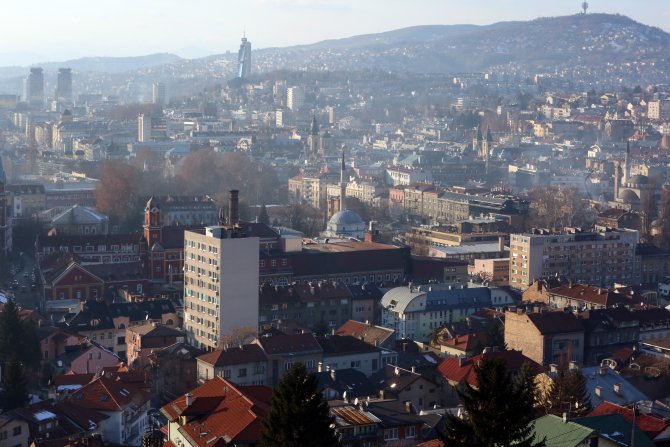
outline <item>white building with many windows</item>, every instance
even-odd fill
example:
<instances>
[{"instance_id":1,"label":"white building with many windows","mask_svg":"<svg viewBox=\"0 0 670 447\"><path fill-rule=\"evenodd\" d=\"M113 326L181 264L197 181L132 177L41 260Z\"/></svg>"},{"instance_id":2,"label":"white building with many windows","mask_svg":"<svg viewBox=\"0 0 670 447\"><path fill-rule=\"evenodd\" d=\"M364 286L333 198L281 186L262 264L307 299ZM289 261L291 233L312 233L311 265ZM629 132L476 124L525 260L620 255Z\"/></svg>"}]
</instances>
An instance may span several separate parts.
<instances>
[{"instance_id":1,"label":"white building with many windows","mask_svg":"<svg viewBox=\"0 0 670 447\"><path fill-rule=\"evenodd\" d=\"M189 344L204 349L211 350L216 349L222 336L229 334L236 328L249 327L257 328L258 322L258 294L260 237L246 237L237 226L208 226L202 231L185 231L184 240L184 326Z\"/></svg>"}]
</instances>

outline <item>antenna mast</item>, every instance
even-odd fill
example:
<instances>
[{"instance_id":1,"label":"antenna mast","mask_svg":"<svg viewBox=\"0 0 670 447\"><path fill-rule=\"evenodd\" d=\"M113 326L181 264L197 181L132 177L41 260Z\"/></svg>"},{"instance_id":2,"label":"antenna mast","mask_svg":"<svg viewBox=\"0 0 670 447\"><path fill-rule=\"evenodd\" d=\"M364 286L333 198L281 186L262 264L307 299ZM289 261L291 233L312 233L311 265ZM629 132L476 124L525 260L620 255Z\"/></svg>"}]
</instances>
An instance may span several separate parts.
<instances>
[{"instance_id":1,"label":"antenna mast","mask_svg":"<svg viewBox=\"0 0 670 447\"><path fill-rule=\"evenodd\" d=\"M582 6L584 16L587 12L587 10L589 6L588 2L584 1L586 2L583 2L581 6Z\"/></svg>"}]
</instances>

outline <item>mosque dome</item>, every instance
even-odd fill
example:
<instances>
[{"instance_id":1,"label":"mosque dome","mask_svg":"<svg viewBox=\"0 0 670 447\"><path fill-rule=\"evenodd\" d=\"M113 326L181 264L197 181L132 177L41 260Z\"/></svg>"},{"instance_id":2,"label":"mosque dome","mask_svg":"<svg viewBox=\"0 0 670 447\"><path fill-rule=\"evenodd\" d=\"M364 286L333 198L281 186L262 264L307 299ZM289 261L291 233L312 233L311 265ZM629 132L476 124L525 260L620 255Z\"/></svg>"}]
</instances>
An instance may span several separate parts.
<instances>
[{"instance_id":1,"label":"mosque dome","mask_svg":"<svg viewBox=\"0 0 670 447\"><path fill-rule=\"evenodd\" d=\"M356 212L346 209L334 214L330 219L329 223L337 225L358 225L364 223L360 216Z\"/></svg>"},{"instance_id":2,"label":"mosque dome","mask_svg":"<svg viewBox=\"0 0 670 447\"><path fill-rule=\"evenodd\" d=\"M623 189L619 194L619 198L625 203L632 203L640 201L638 196L633 190L629 189Z\"/></svg>"},{"instance_id":3,"label":"mosque dome","mask_svg":"<svg viewBox=\"0 0 670 447\"><path fill-rule=\"evenodd\" d=\"M629 178L627 182L627 183L631 185L644 185L648 184L650 180L647 176L643 175L634 175Z\"/></svg>"}]
</instances>

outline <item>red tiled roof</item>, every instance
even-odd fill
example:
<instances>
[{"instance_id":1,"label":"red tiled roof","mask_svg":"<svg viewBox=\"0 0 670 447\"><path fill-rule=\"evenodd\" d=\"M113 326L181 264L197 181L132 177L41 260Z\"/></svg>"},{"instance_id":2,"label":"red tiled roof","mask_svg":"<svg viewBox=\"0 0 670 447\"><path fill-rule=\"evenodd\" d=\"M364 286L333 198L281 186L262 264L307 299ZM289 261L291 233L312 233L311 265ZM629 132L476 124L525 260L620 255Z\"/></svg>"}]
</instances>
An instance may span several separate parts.
<instances>
[{"instance_id":1,"label":"red tiled roof","mask_svg":"<svg viewBox=\"0 0 670 447\"><path fill-rule=\"evenodd\" d=\"M548 291L548 295L556 295L579 301L582 301L604 306L611 306L624 300L621 296L610 291L606 288L595 287L583 284L574 284L570 285L563 285L552 289Z\"/></svg>"},{"instance_id":2,"label":"red tiled roof","mask_svg":"<svg viewBox=\"0 0 670 447\"><path fill-rule=\"evenodd\" d=\"M150 399L149 393L132 384L104 377L99 377L73 393L69 398L69 402L80 407L102 411L122 411L125 407L131 403L140 406Z\"/></svg>"},{"instance_id":3,"label":"red tiled roof","mask_svg":"<svg viewBox=\"0 0 670 447\"><path fill-rule=\"evenodd\" d=\"M389 337L393 336L394 331L390 329L353 320L349 320L336 330L336 335L347 335L357 337L370 344L375 345L375 342L380 345L389 339Z\"/></svg>"},{"instance_id":4,"label":"red tiled roof","mask_svg":"<svg viewBox=\"0 0 670 447\"><path fill-rule=\"evenodd\" d=\"M637 413L635 417L635 422L639 429L653 439L669 427L670 423L656 417L650 415ZM628 423L632 423L632 410L628 408L620 406L610 402L605 401L593 409L587 416L595 416L613 414L620 414Z\"/></svg>"},{"instance_id":5,"label":"red tiled roof","mask_svg":"<svg viewBox=\"0 0 670 447\"><path fill-rule=\"evenodd\" d=\"M417 447L444 447L444 443L440 440L436 439L432 440L431 440L417 444Z\"/></svg>"},{"instance_id":6,"label":"red tiled roof","mask_svg":"<svg viewBox=\"0 0 670 447\"><path fill-rule=\"evenodd\" d=\"M468 359L461 359L453 357L446 358L443 362L438 365L438 372L451 383L460 384L468 383L472 386L476 386L476 379L475 366L482 360L502 359L505 363L508 371L515 371L521 368L525 363L529 363L534 374L538 374L543 371L543 367L522 354L521 351L511 350L507 351L495 351L481 354Z\"/></svg>"},{"instance_id":7,"label":"red tiled roof","mask_svg":"<svg viewBox=\"0 0 670 447\"><path fill-rule=\"evenodd\" d=\"M243 386L237 387L220 377L216 377L197 388L191 391L193 401L190 407L186 407L186 397L182 396L161 408L162 413L166 415L170 421L178 420L181 415L188 416L186 424L180 426L180 432L189 436L198 446L207 447L218 444L211 441L218 439L224 440L226 445L234 443L254 443L259 441L262 427L262 419L269 410L272 391L269 387L261 386Z\"/></svg>"},{"instance_id":8,"label":"red tiled roof","mask_svg":"<svg viewBox=\"0 0 670 447\"><path fill-rule=\"evenodd\" d=\"M443 345L451 348L459 350L465 352L471 351L476 348L478 344L481 345L486 345L488 338L486 332L476 332L478 333L467 334L460 336L444 341Z\"/></svg>"}]
</instances>

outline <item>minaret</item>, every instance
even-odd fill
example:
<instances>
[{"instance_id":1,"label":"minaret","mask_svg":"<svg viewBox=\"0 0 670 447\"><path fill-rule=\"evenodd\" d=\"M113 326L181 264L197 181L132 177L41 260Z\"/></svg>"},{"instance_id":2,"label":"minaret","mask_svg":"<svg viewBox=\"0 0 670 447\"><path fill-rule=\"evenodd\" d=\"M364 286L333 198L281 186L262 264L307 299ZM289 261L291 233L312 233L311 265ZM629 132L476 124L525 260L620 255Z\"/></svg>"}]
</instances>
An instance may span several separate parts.
<instances>
[{"instance_id":1,"label":"minaret","mask_svg":"<svg viewBox=\"0 0 670 447\"><path fill-rule=\"evenodd\" d=\"M620 184L620 166L618 161L614 161L614 200L617 201L619 196Z\"/></svg>"},{"instance_id":2,"label":"minaret","mask_svg":"<svg viewBox=\"0 0 670 447\"><path fill-rule=\"evenodd\" d=\"M341 168L340 179L340 211L344 211L346 208L346 185L344 176L345 174L345 155L344 148L342 148Z\"/></svg>"},{"instance_id":3,"label":"minaret","mask_svg":"<svg viewBox=\"0 0 670 447\"><path fill-rule=\"evenodd\" d=\"M481 131L481 126L478 126L476 139L473 140L473 150L475 154L479 154L481 149L481 144L483 140L482 129Z\"/></svg>"},{"instance_id":4,"label":"minaret","mask_svg":"<svg viewBox=\"0 0 670 447\"><path fill-rule=\"evenodd\" d=\"M310 129L310 134L308 142L309 150L311 155L315 155L319 150L318 144L319 136L319 128L317 120L314 114L311 124Z\"/></svg>"},{"instance_id":5,"label":"minaret","mask_svg":"<svg viewBox=\"0 0 670 447\"><path fill-rule=\"evenodd\" d=\"M485 164L485 172L488 176L489 166L489 159L492 142L493 141L491 132L489 127L487 130L485 143L483 146L484 150Z\"/></svg>"},{"instance_id":6,"label":"minaret","mask_svg":"<svg viewBox=\"0 0 670 447\"><path fill-rule=\"evenodd\" d=\"M630 177L630 140L627 141L627 146L624 160L623 175L622 183L624 186L627 185Z\"/></svg>"}]
</instances>

